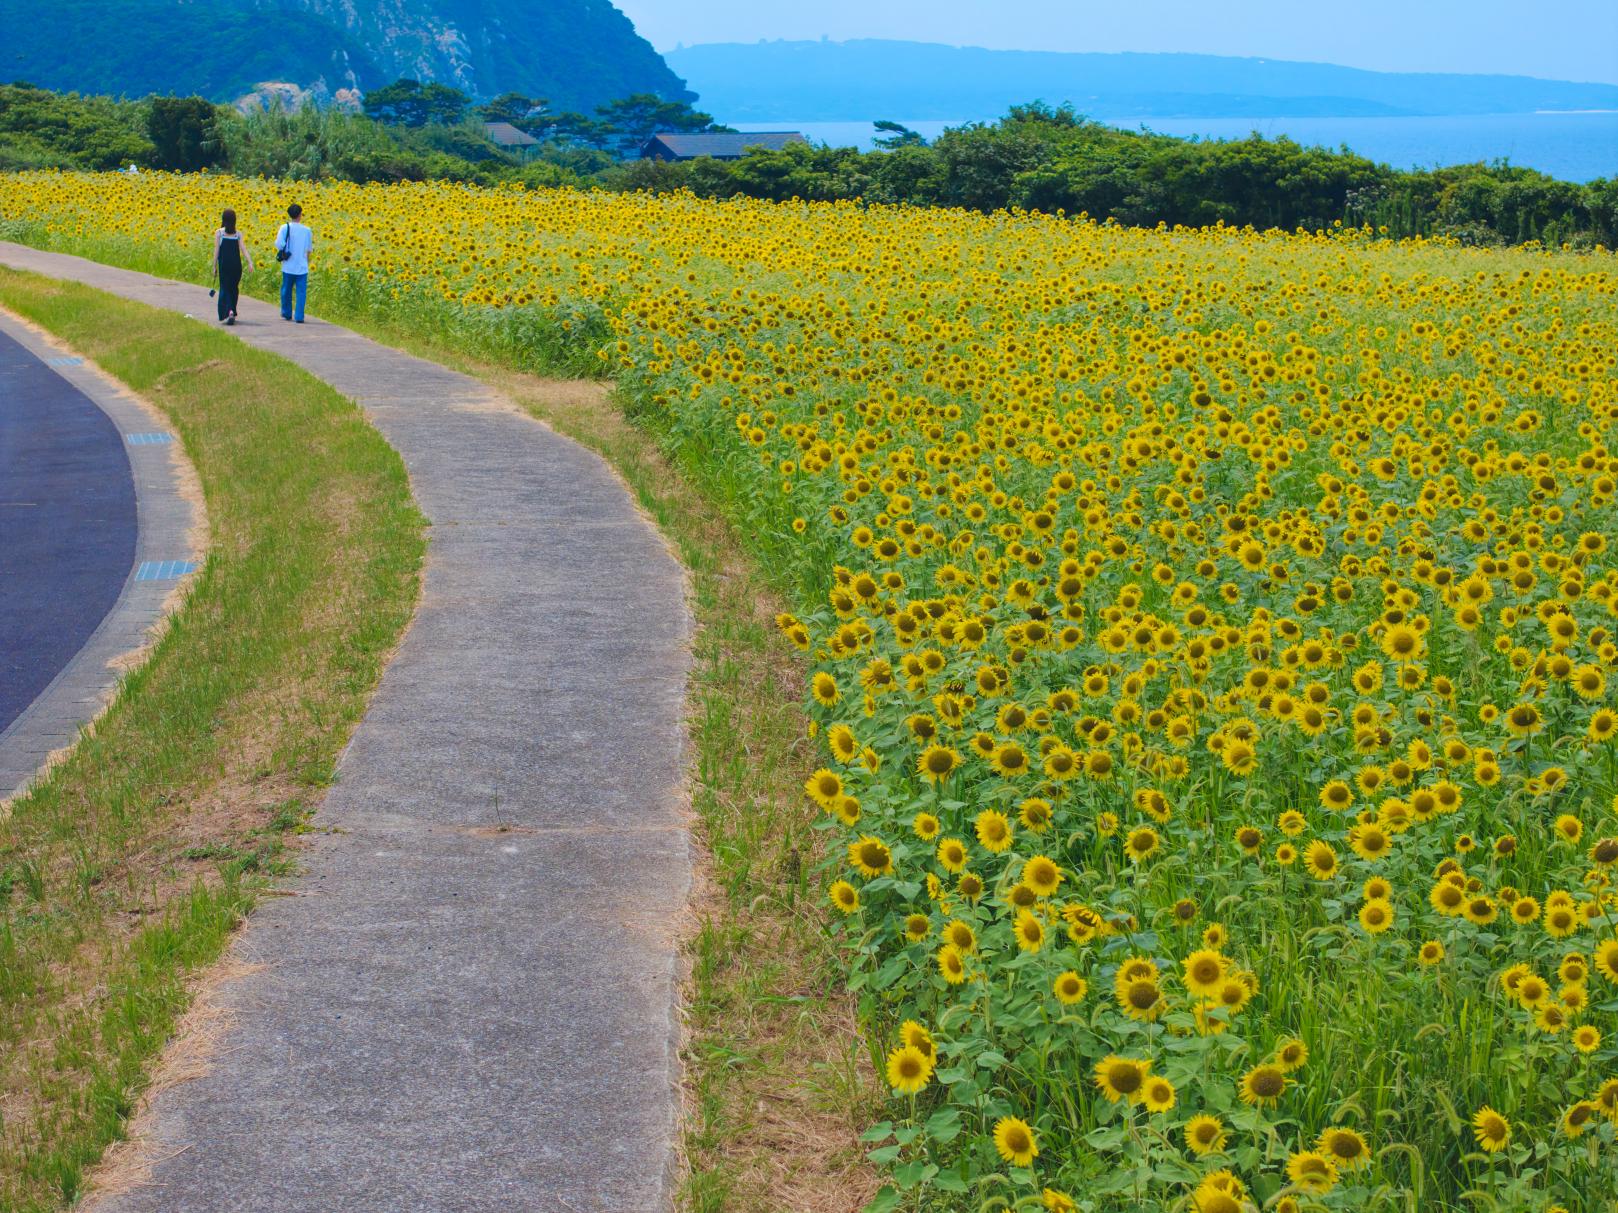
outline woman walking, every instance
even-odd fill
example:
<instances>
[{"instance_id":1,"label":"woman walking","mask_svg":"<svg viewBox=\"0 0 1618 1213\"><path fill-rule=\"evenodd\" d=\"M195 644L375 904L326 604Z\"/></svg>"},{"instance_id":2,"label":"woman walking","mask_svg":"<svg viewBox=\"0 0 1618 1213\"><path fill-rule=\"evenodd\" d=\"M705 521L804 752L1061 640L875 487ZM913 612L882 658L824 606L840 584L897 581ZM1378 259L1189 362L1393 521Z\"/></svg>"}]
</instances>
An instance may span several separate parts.
<instances>
[{"instance_id":1,"label":"woman walking","mask_svg":"<svg viewBox=\"0 0 1618 1213\"><path fill-rule=\"evenodd\" d=\"M222 215L222 227L216 231L214 249L214 268L218 281L217 303L219 320L228 326L235 324L240 285L244 263L248 272L254 270L254 263L243 238L236 230L236 216L234 210L226 209Z\"/></svg>"}]
</instances>

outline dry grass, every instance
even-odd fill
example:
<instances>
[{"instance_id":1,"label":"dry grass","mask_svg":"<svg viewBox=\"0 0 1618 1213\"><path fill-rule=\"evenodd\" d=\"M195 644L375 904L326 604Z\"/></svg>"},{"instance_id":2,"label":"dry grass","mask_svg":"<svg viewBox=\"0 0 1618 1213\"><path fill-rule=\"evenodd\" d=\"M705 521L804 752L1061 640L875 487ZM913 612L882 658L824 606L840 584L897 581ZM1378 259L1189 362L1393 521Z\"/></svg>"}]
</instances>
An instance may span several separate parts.
<instances>
[{"instance_id":1,"label":"dry grass","mask_svg":"<svg viewBox=\"0 0 1618 1213\"><path fill-rule=\"evenodd\" d=\"M87 1212L107 1200L151 1184L155 1169L166 1157L160 1153L153 1122L152 1103L164 1092L210 1073L235 1014L222 999L226 986L264 968L229 955L192 984L190 1006L175 1024L173 1035L152 1071L135 1113L125 1127L126 1137L110 1146L87 1176L92 1195L81 1205Z\"/></svg>"}]
</instances>

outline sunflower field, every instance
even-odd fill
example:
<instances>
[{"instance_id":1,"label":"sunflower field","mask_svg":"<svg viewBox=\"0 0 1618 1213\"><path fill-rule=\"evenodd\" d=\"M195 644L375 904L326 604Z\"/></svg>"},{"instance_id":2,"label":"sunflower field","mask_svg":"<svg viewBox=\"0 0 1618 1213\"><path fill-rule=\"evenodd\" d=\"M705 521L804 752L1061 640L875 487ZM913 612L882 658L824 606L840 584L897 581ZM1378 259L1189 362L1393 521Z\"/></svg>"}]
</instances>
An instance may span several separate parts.
<instances>
[{"instance_id":1,"label":"sunflower field","mask_svg":"<svg viewBox=\"0 0 1618 1213\"><path fill-rule=\"evenodd\" d=\"M828 841L828 916L894 1095L865 1146L889 1177L878 1210L1618 1210L1618 450L1618 265L1611 254L1468 250L1353 231L1134 230L1050 216L468 188L439 185L295 187L318 238L312 297L547 367L589 359L689 458L800 599L780 628L805 653L820 766L804 789ZM235 206L262 261L291 186L211 177L0 176L0 235L195 278L219 208Z\"/></svg>"}]
</instances>

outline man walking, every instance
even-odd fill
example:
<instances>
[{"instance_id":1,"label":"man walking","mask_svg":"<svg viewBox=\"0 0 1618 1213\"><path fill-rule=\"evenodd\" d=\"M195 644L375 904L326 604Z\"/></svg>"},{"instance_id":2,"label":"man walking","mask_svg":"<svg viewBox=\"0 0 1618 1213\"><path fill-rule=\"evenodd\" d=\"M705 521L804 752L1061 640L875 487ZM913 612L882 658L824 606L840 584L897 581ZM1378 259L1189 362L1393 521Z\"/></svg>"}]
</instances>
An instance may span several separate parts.
<instances>
[{"instance_id":1,"label":"man walking","mask_svg":"<svg viewBox=\"0 0 1618 1213\"><path fill-rule=\"evenodd\" d=\"M287 208L288 221L279 231L276 241L277 258L281 262L282 274L280 305L283 319L301 324L304 320L310 252L312 248L312 230L301 222L301 207L296 203Z\"/></svg>"}]
</instances>

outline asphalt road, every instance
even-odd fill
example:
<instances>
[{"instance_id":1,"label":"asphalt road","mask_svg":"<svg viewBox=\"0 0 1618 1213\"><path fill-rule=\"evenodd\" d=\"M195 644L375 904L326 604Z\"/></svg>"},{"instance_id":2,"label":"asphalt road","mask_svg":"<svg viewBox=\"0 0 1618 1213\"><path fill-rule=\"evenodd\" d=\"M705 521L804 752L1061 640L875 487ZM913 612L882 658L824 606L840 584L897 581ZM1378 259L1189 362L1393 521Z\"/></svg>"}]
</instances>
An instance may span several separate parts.
<instances>
[{"instance_id":1,"label":"asphalt road","mask_svg":"<svg viewBox=\"0 0 1618 1213\"><path fill-rule=\"evenodd\" d=\"M136 551L137 525L135 489L122 433L90 399L4 333L0 333L0 733L12 724L79 651L115 603L129 575Z\"/></svg>"}]
</instances>

